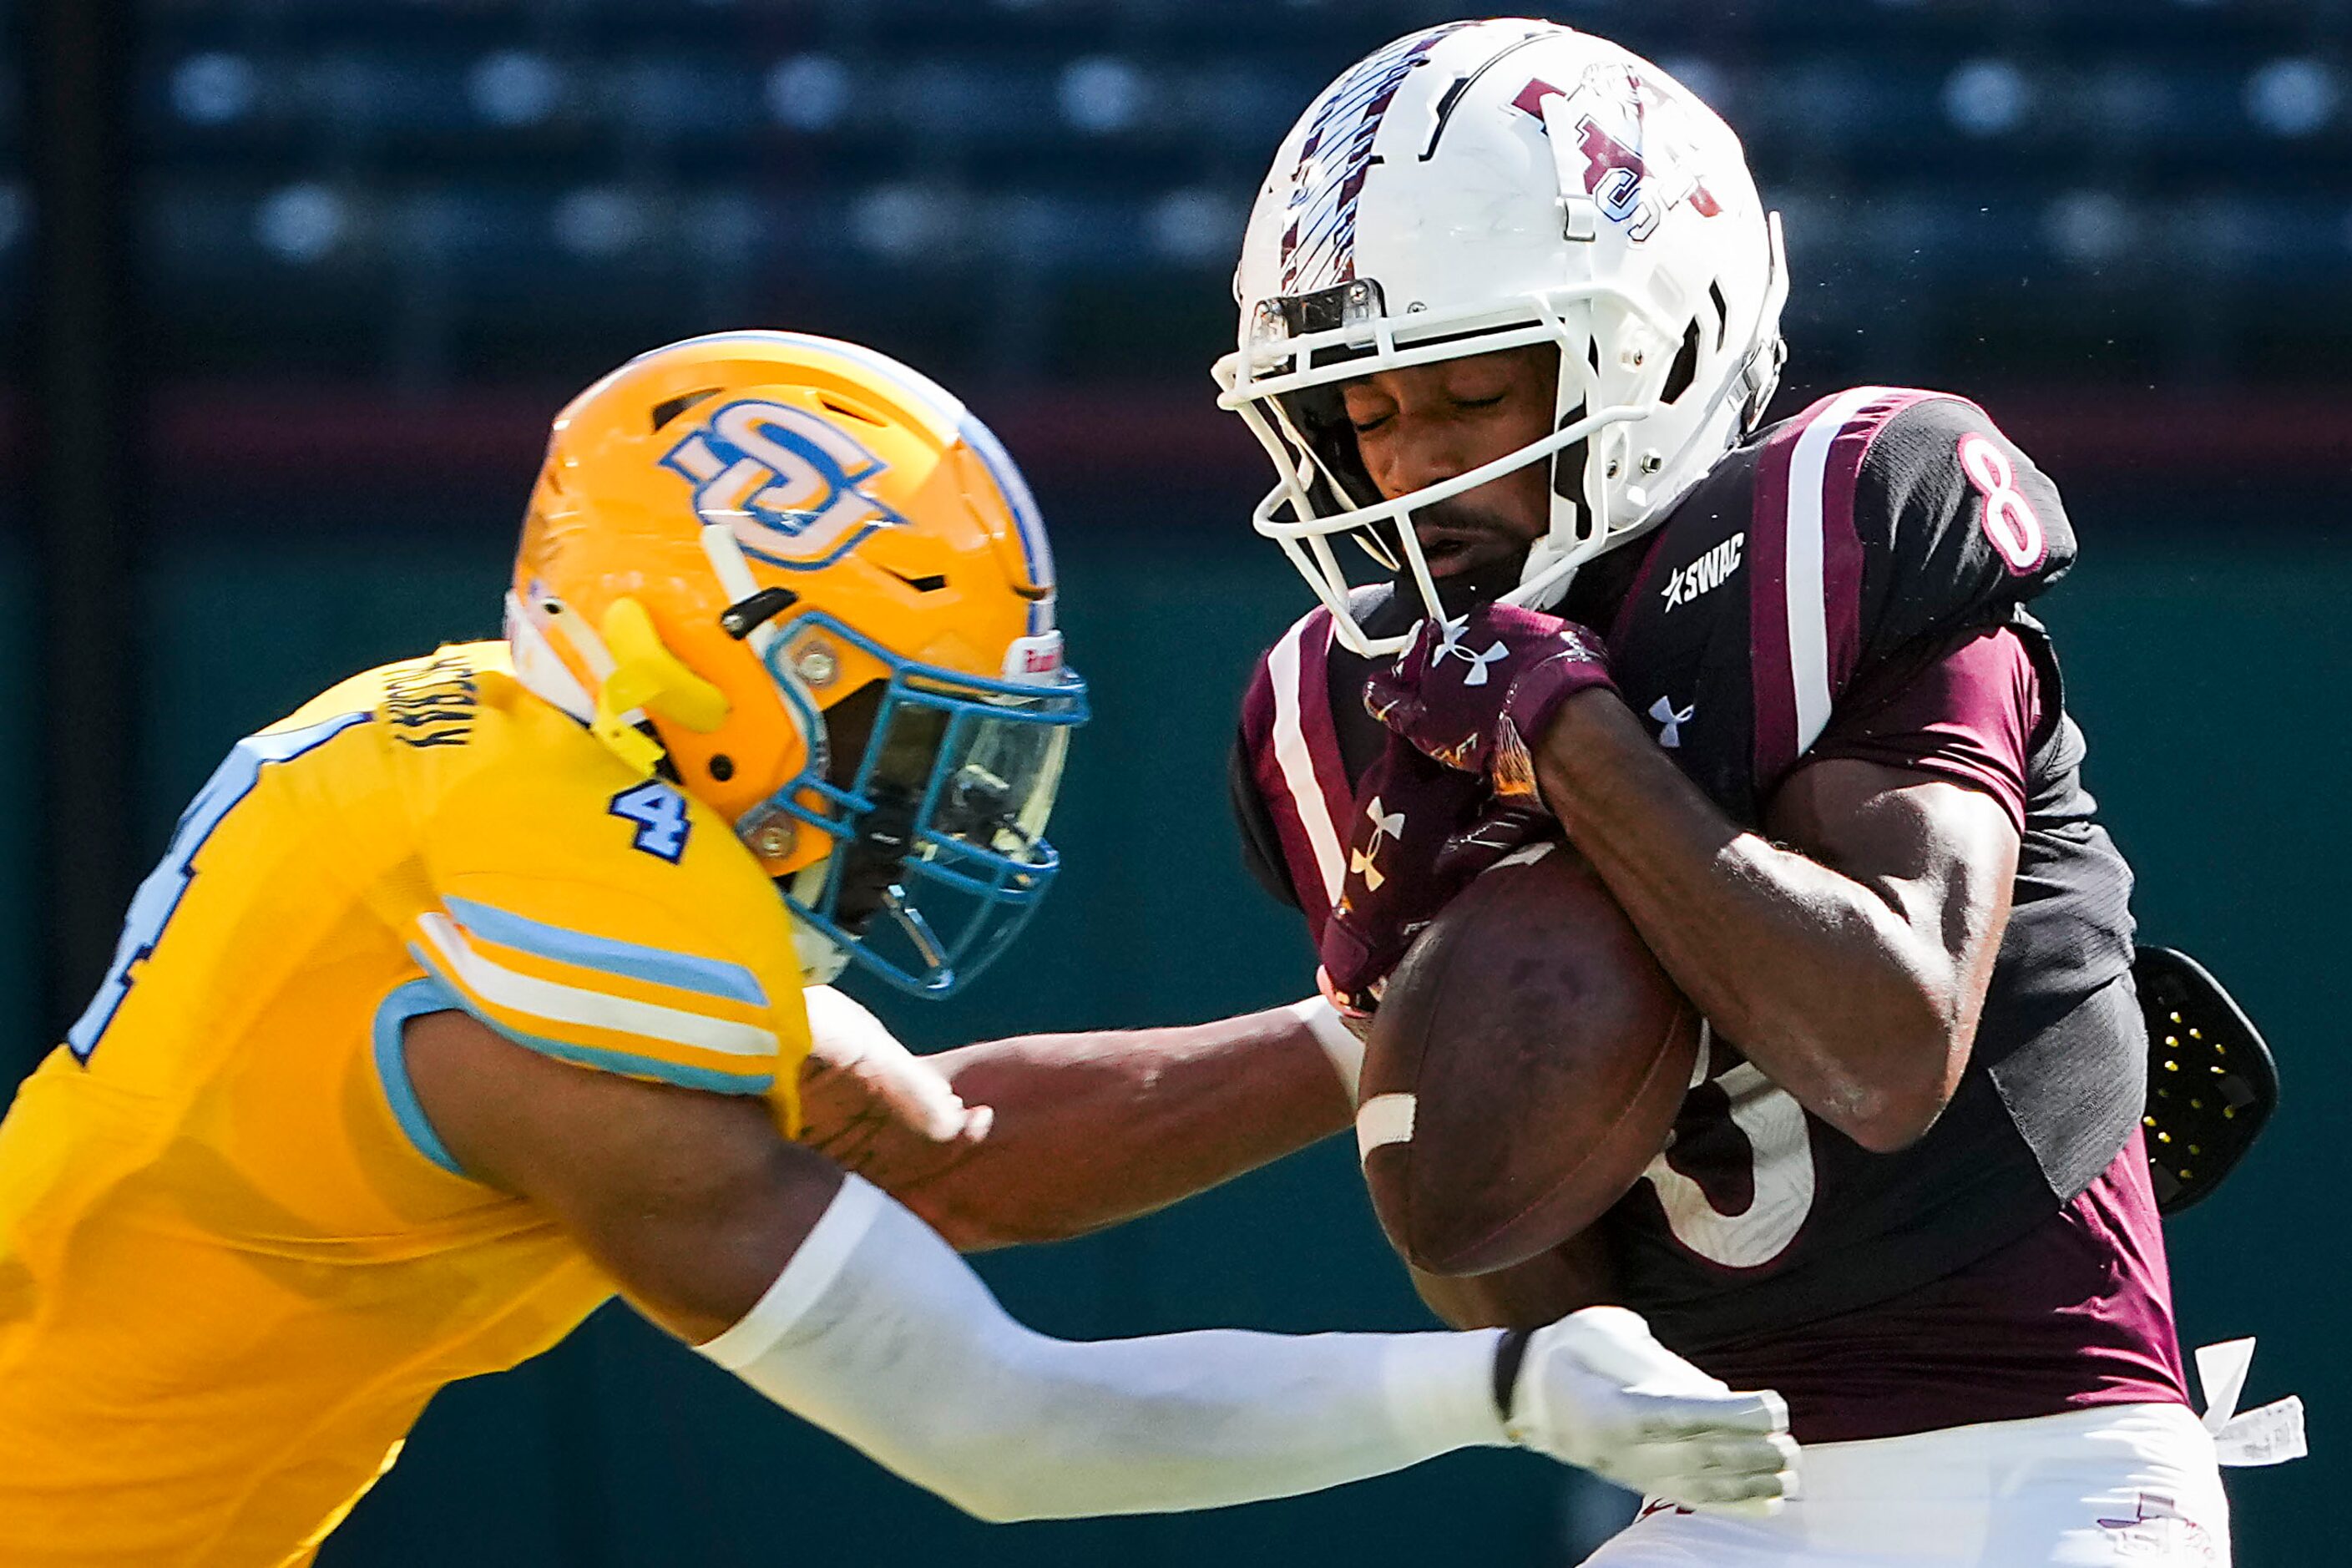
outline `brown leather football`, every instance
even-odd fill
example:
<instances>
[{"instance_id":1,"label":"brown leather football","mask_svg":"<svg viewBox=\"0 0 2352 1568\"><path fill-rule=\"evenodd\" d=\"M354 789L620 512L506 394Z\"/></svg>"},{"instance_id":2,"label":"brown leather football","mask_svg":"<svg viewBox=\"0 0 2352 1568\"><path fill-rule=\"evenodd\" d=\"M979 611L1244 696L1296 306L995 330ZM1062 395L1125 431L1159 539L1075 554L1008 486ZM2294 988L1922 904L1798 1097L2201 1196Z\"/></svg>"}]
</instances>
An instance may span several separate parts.
<instances>
[{"instance_id":1,"label":"brown leather football","mask_svg":"<svg viewBox=\"0 0 2352 1568\"><path fill-rule=\"evenodd\" d=\"M1574 849L1559 845L1533 861L1506 862L1478 878L1423 932L1389 982L1370 1027L1360 1080L1358 1139L1374 1208L1393 1246L1415 1269L1447 1276L1483 1274L1519 1264L1577 1236L1623 1195L1663 1147L1690 1081L1700 1034L1696 1012L1667 977L1598 876Z\"/></svg>"}]
</instances>

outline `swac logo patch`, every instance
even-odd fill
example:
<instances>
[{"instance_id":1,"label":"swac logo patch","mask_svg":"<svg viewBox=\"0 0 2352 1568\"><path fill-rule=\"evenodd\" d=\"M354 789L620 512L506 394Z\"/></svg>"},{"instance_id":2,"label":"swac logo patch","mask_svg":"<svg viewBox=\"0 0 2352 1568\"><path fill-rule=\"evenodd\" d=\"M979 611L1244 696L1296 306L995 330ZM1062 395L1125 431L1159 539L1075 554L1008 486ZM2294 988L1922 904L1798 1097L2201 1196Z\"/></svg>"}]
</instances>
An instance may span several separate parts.
<instances>
[{"instance_id":1,"label":"swac logo patch","mask_svg":"<svg viewBox=\"0 0 2352 1568\"><path fill-rule=\"evenodd\" d=\"M1720 585L1738 570L1742 563L1745 535L1744 530L1721 542L1687 564L1673 569L1667 584L1661 591L1668 612L1695 599Z\"/></svg>"},{"instance_id":2,"label":"swac logo patch","mask_svg":"<svg viewBox=\"0 0 2352 1568\"><path fill-rule=\"evenodd\" d=\"M707 523L728 524L748 555L789 570L812 570L835 562L877 528L906 521L860 488L887 467L844 430L805 411L754 398L728 404L666 454L661 463L692 483L695 511Z\"/></svg>"}]
</instances>

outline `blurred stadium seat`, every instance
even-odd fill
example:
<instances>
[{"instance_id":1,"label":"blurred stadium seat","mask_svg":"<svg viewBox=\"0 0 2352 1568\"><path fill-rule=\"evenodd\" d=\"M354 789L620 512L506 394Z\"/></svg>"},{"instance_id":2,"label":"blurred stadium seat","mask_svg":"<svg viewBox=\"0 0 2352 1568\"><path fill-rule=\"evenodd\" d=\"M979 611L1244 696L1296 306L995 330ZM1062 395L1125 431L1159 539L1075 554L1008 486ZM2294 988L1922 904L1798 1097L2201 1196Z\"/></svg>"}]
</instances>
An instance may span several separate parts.
<instances>
[{"instance_id":1,"label":"blurred stadium seat","mask_svg":"<svg viewBox=\"0 0 2352 1568\"><path fill-rule=\"evenodd\" d=\"M1043 347L1017 362L942 366L969 379L1055 373L1126 377L1196 374L1250 194L1274 142L1315 88L1368 43L1449 9L1404 0L1274 5L1208 0L720 0L649 8L609 0L156 0L145 88L156 302L192 374L277 362L293 333L313 361L344 352L355 375L382 370L385 300L429 292L443 348L424 356L456 375L561 374L577 367L505 361L488 345L549 342L562 314L580 331L644 305L594 281L614 268L670 272L685 286L675 322L695 327L695 300L800 320L851 279L919 314L978 299L1025 315ZM1557 12L1654 48L1743 129L1770 195L1790 212L1799 321L1916 315L1918 341L2040 331L2033 315L1981 321L1974 302L2020 277L2095 283L2100 310L2121 337L2155 332L2183 274L2308 293L2341 336L2352 323L2352 210L2328 196L2352 170L2352 110L2339 53L2343 18L2265 0L2152 0L2126 25L2100 0L1767 0L1725 18L1685 0L1639 6L1592 0ZM255 313L216 281L244 267L264 268L299 307ZM1056 350L1069 310L1087 312L1087 354ZM1162 330L1174 278L1187 326Z\"/></svg>"},{"instance_id":2,"label":"blurred stadium seat","mask_svg":"<svg viewBox=\"0 0 2352 1568\"><path fill-rule=\"evenodd\" d=\"M165 375L232 376L294 363L364 381L562 380L591 368L605 344L748 318L893 329L982 316L930 354L940 372L977 384L1055 375L1128 381L1194 376L1224 333L1222 280L1266 153L1313 89L1370 40L1447 14L1420 0L713 0L649 8L606 0L152 0L142 94L151 304L165 326ZM2159 342L2184 276L2291 295L2329 344L2352 337L2352 208L2339 198L2352 163L2340 17L2265 0L2161 0L2120 23L2098 0L1768 0L1727 15L1688 0L1590 0L1558 11L1650 48L1737 121L1790 226L1797 329L1851 324L1905 338L1917 379L1950 374L1943 349L1965 342L1968 367L2009 362L2028 380L2076 363L2075 322L1984 305L2007 291L2070 288L2094 305L2101 341ZM2210 331L2169 371L2207 375L2271 346ZM1813 332L1820 377L1866 373L1868 355ZM21 248L25 202L0 195L0 268ZM271 279L263 302L219 284L247 275Z\"/></svg>"},{"instance_id":3,"label":"blurred stadium seat","mask_svg":"<svg viewBox=\"0 0 2352 1568\"><path fill-rule=\"evenodd\" d=\"M1445 13L1429 5L1241 5L1234 0L731 0L651 8L590 0L159 0L147 91L158 304L195 374L278 360L287 333L367 374L385 300L427 295L446 374L519 372L481 345L555 340L555 311L576 329L643 303L594 284L611 268L651 268L777 321L820 308L829 279L941 307L982 260L1045 346L1017 362L949 366L969 375L1192 374L1266 152L1314 88L1369 41ZM1800 321L1916 315L1931 346L1988 286L2025 274L2100 281L2099 302L2123 337L2148 334L2184 274L2311 291L2338 319L2352 311L2352 214L2314 193L2352 165L2352 121L2332 42L2294 7L2235 0L2147 5L2126 29L2096 0L1768 2L1706 29L1683 0L1640 8L1594 2L1560 11L1653 47L1741 125L1770 194L1789 211ZM1136 334L1138 363L1058 356L1056 312L1162 307L1171 273L1189 278L1191 334ZM249 320L213 281L224 271L266 267L290 307ZM2035 331L2031 312L1979 331Z\"/></svg>"}]
</instances>

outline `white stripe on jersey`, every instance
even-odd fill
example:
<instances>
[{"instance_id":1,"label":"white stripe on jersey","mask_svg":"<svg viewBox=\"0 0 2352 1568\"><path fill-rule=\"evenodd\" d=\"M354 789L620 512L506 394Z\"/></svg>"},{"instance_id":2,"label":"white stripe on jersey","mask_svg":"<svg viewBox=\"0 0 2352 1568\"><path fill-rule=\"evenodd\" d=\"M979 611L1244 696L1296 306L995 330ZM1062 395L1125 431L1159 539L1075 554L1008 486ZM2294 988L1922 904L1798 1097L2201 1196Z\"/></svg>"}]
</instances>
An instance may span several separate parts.
<instances>
[{"instance_id":1,"label":"white stripe on jersey","mask_svg":"<svg viewBox=\"0 0 2352 1568\"><path fill-rule=\"evenodd\" d=\"M1794 688L1795 753L1801 756L1818 739L1828 722L1832 707L1827 633L1824 569L1827 464L1834 440L1864 406L1886 395L1886 388L1868 385L1846 391L1814 418L1800 435L1790 456L1785 532L1784 583L1790 670Z\"/></svg>"},{"instance_id":2,"label":"white stripe on jersey","mask_svg":"<svg viewBox=\"0 0 2352 1568\"><path fill-rule=\"evenodd\" d=\"M453 979L493 1005L553 1022L604 1029L735 1057L772 1058L781 1051L773 1032L752 1026L551 982L508 969L473 951L454 921L436 910L419 915L419 927Z\"/></svg>"},{"instance_id":3,"label":"white stripe on jersey","mask_svg":"<svg viewBox=\"0 0 2352 1568\"><path fill-rule=\"evenodd\" d=\"M1344 858L1341 843L1331 817L1303 730L1300 712L1299 677L1303 639L1309 625L1321 618L1310 616L1293 627L1268 655L1268 673L1275 701L1273 736L1277 763L1317 860L1328 902L1336 906L1342 889Z\"/></svg>"}]
</instances>

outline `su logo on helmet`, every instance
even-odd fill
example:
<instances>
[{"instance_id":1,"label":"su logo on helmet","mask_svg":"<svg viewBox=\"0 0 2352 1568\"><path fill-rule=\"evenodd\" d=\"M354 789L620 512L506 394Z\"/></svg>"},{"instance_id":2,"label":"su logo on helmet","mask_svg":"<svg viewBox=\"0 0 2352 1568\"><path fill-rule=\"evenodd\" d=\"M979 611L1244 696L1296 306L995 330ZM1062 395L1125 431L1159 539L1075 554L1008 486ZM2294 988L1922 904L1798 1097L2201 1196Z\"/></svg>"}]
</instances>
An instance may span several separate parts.
<instances>
[{"instance_id":1,"label":"su logo on helmet","mask_svg":"<svg viewBox=\"0 0 2352 1568\"><path fill-rule=\"evenodd\" d=\"M704 522L728 526L748 555L789 570L814 570L834 563L879 527L905 524L907 521L861 487L885 471L886 465L842 429L803 410L752 397L727 404L670 449L660 461L693 484L693 508Z\"/></svg>"}]
</instances>

